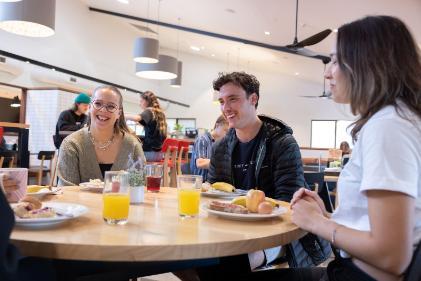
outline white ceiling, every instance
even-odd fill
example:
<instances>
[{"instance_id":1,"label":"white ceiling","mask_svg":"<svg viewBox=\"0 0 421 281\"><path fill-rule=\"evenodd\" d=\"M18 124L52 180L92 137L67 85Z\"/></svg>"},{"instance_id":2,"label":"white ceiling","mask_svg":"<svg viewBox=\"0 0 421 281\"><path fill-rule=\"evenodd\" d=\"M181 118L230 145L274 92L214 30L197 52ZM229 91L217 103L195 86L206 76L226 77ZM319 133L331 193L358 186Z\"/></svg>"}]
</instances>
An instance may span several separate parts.
<instances>
[{"instance_id":1,"label":"white ceiling","mask_svg":"<svg viewBox=\"0 0 421 281\"><path fill-rule=\"evenodd\" d=\"M292 43L294 36L295 12L295 0L161 0L159 21L246 39L276 45L286 45ZM323 66L319 60L312 59L234 42L223 40L162 27L158 30L156 26L148 25L152 29L158 31L161 47L176 50L178 35L180 44L180 52L186 52L222 61L226 66L227 70L238 69L249 71L258 68L294 75L297 73L304 78L320 82ZM421 0L353 0L300 0L299 13L298 39L301 40L327 28L336 28L345 23L371 14L385 14L400 17L409 27L421 47ZM154 20L158 20L158 0L129 0L129 4L123 4L115 0L80 0L89 6L111 11ZM309 49L322 54L329 54L334 38L333 32L327 39ZM125 19L113 18L127 22L127 29L133 29L130 23L143 24ZM198 52L191 50L190 46L204 47ZM270 36L265 35L263 31L270 31ZM139 31L140 36L147 35ZM148 1L150 6L148 13ZM103 17L112 17L107 15Z\"/></svg>"}]
</instances>

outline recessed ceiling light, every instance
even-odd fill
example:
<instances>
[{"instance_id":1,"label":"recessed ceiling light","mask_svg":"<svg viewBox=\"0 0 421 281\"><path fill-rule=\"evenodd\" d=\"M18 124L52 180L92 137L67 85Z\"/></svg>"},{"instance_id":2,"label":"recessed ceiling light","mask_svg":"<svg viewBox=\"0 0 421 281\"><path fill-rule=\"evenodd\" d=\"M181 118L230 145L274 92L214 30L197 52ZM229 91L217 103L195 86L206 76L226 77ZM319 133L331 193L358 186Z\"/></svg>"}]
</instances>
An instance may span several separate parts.
<instances>
[{"instance_id":1,"label":"recessed ceiling light","mask_svg":"<svg viewBox=\"0 0 421 281\"><path fill-rule=\"evenodd\" d=\"M26 61L27 64L31 63L29 62L31 61Z\"/></svg>"},{"instance_id":2,"label":"recessed ceiling light","mask_svg":"<svg viewBox=\"0 0 421 281\"><path fill-rule=\"evenodd\" d=\"M129 0L116 0L119 2L125 4L129 4Z\"/></svg>"},{"instance_id":3,"label":"recessed ceiling light","mask_svg":"<svg viewBox=\"0 0 421 281\"><path fill-rule=\"evenodd\" d=\"M268 36L271 34L269 31L264 31L264 34Z\"/></svg>"},{"instance_id":4,"label":"recessed ceiling light","mask_svg":"<svg viewBox=\"0 0 421 281\"><path fill-rule=\"evenodd\" d=\"M336 33L338 32L338 29L333 29L333 32Z\"/></svg>"},{"instance_id":5,"label":"recessed ceiling light","mask_svg":"<svg viewBox=\"0 0 421 281\"><path fill-rule=\"evenodd\" d=\"M201 46L200 49L203 50L206 48L203 46Z\"/></svg>"},{"instance_id":6,"label":"recessed ceiling light","mask_svg":"<svg viewBox=\"0 0 421 281\"><path fill-rule=\"evenodd\" d=\"M52 71L55 71L55 68L52 68Z\"/></svg>"},{"instance_id":7,"label":"recessed ceiling light","mask_svg":"<svg viewBox=\"0 0 421 281\"><path fill-rule=\"evenodd\" d=\"M215 54L211 54L212 57L215 57Z\"/></svg>"},{"instance_id":8,"label":"recessed ceiling light","mask_svg":"<svg viewBox=\"0 0 421 281\"><path fill-rule=\"evenodd\" d=\"M295 75L299 75L300 73L299 72L295 72Z\"/></svg>"},{"instance_id":9,"label":"recessed ceiling light","mask_svg":"<svg viewBox=\"0 0 421 281\"><path fill-rule=\"evenodd\" d=\"M195 51L199 51L202 49L200 47L194 46L190 46L190 50L191 49Z\"/></svg>"}]
</instances>

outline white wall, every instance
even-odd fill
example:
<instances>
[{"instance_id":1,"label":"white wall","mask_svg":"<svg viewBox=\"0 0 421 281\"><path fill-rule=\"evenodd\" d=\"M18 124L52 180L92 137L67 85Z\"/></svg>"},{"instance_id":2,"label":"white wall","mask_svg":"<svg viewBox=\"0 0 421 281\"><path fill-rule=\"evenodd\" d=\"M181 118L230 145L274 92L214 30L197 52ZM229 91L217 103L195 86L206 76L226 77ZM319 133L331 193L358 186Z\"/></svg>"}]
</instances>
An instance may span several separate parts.
<instances>
[{"instance_id":1,"label":"white wall","mask_svg":"<svg viewBox=\"0 0 421 281\"><path fill-rule=\"evenodd\" d=\"M127 27L128 23L112 17L90 12L81 1L69 0L61 0L57 2L56 23L56 34L49 38L29 38L10 34L0 30L0 49L81 73L140 90L153 90L160 96L189 104L191 108L186 108L171 104L167 111L168 117L192 117L197 119L197 126L211 128L219 113L219 107L212 103L212 82L217 76L218 72L227 70L225 63L210 59L181 52L180 57L183 62L183 86L179 89L175 89L168 86L168 81L161 82L139 79L134 74L134 63L132 59L132 47L135 38L141 35L133 29ZM301 146L310 146L310 128L312 119L341 119L348 120L353 117L348 114L348 109L333 104L331 100L307 99L297 96L302 95L321 95L323 85L300 79L299 76L288 76L283 74L271 72L248 65L246 69L255 74L261 83L261 97L259 105L259 113L268 114L283 120L294 129L294 134ZM126 112L133 113L138 112L138 95L134 93L124 93ZM26 71L18 77L7 78L9 83L30 86L38 83L31 79L31 74ZM162 53L175 54L174 50L162 50ZM27 65L29 69L35 67ZM229 71L236 70L231 67Z\"/></svg>"}]
</instances>

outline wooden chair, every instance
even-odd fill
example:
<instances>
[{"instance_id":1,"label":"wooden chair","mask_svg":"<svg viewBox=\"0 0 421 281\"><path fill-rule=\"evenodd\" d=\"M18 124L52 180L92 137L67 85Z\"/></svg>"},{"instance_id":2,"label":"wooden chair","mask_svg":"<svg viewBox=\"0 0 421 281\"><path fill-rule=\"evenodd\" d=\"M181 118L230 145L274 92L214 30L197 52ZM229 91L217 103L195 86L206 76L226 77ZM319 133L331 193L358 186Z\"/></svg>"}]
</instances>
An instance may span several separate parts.
<instances>
[{"instance_id":1,"label":"wooden chair","mask_svg":"<svg viewBox=\"0 0 421 281\"><path fill-rule=\"evenodd\" d=\"M36 177L37 179L37 183L38 185L42 185L42 180L43 176L49 173L50 173L50 179L54 176L52 175L53 167L53 160L55 156L55 151L40 151L38 154L37 159L42 161L41 162L39 166L31 166L28 170L28 177ZM50 167L44 166L44 161L50 161L49 166Z\"/></svg>"},{"instance_id":2,"label":"wooden chair","mask_svg":"<svg viewBox=\"0 0 421 281\"><path fill-rule=\"evenodd\" d=\"M190 141L180 140L179 141L178 149L177 166L177 175L182 175L182 173L181 166L184 164L189 163L189 159L188 155L189 151L189 147L191 143Z\"/></svg>"},{"instance_id":3,"label":"wooden chair","mask_svg":"<svg viewBox=\"0 0 421 281\"><path fill-rule=\"evenodd\" d=\"M311 190L316 191L324 203L325 207L328 212L332 213L333 210L333 206L327 186L324 181L324 174L322 171L321 173L317 172L306 172L305 171L304 176L306 182L309 186Z\"/></svg>"},{"instance_id":4,"label":"wooden chair","mask_svg":"<svg viewBox=\"0 0 421 281\"><path fill-rule=\"evenodd\" d=\"M9 150L5 150L7 151L0 152L0 168L2 168L5 161L6 160L8 161L7 168L12 168L15 161L16 158L17 160L17 152L15 151Z\"/></svg>"},{"instance_id":5,"label":"wooden chair","mask_svg":"<svg viewBox=\"0 0 421 281\"><path fill-rule=\"evenodd\" d=\"M164 159L161 163L163 164L163 186L167 186L176 187L176 162L178 150L178 144L179 140L175 139L167 138L164 142L163 144L162 151L164 154Z\"/></svg>"}]
</instances>

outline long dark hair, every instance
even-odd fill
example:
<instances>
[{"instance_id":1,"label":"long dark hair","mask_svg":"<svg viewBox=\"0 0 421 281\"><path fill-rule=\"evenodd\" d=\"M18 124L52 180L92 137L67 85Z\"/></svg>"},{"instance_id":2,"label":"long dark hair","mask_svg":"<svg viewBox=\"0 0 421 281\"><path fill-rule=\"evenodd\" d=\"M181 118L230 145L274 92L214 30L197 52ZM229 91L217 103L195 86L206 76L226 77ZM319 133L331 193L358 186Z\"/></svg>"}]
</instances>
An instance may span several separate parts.
<instances>
[{"instance_id":1,"label":"long dark hair","mask_svg":"<svg viewBox=\"0 0 421 281\"><path fill-rule=\"evenodd\" d=\"M96 100L95 99L95 95L98 91L103 90L108 90L114 93L119 96L119 102L118 107L119 105L120 116L114 125L114 134L119 134L120 132L124 134L126 133L130 133L130 131L126 123L123 107L123 98L121 92L116 87L109 85L104 85L96 88L93 92L92 97L92 101ZM91 123L90 113L89 116L87 124L89 128Z\"/></svg>"},{"instance_id":2,"label":"long dark hair","mask_svg":"<svg viewBox=\"0 0 421 281\"><path fill-rule=\"evenodd\" d=\"M150 91L146 91L142 93L139 96L147 102L147 107L151 109L153 113L155 119L156 119L160 133L163 137L167 135L167 126L166 117L163 111L160 107L160 105L158 99L154 93Z\"/></svg>"},{"instance_id":3,"label":"long dark hair","mask_svg":"<svg viewBox=\"0 0 421 281\"><path fill-rule=\"evenodd\" d=\"M420 52L409 30L401 20L390 16L371 16L346 24L339 28L337 38L337 60L340 68L344 74L347 82L347 96L350 100L351 111L355 115L359 114L358 120L354 122L351 134L355 142L359 132L366 122L377 112L386 106L390 105L394 106L398 114L403 118L411 121L410 117L405 115L398 101L402 101L415 115L421 118L421 59Z\"/></svg>"}]
</instances>

